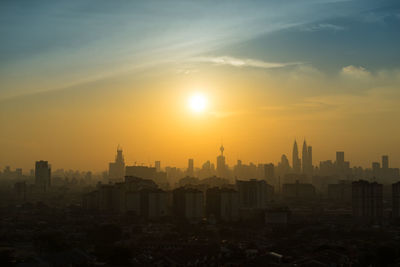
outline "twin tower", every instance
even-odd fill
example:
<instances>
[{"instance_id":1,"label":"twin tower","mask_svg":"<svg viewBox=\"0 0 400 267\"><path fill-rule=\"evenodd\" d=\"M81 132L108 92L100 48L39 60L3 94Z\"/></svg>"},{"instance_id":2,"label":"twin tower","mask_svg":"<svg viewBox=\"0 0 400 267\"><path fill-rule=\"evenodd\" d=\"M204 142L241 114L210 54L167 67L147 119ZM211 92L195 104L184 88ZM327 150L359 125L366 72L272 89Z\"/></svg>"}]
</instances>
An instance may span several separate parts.
<instances>
[{"instance_id":1,"label":"twin tower","mask_svg":"<svg viewBox=\"0 0 400 267\"><path fill-rule=\"evenodd\" d=\"M299 157L298 148L296 140L294 142L292 157L292 166L293 172L298 174L302 173L308 175L306 176L311 176L313 172L312 157L312 147L307 145L306 141L304 139L302 153L302 158L300 159Z\"/></svg>"}]
</instances>

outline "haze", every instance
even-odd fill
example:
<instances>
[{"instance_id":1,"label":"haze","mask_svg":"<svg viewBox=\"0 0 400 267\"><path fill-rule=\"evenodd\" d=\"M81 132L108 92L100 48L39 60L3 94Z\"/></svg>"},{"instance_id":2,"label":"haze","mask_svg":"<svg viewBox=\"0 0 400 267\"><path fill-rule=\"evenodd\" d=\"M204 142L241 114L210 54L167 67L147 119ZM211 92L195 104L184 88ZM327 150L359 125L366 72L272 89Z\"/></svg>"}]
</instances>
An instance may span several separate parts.
<instances>
[{"instance_id":1,"label":"haze","mask_svg":"<svg viewBox=\"0 0 400 267\"><path fill-rule=\"evenodd\" d=\"M355 165L368 166L382 155L390 155L391 165L400 167L400 105L400 6L398 1L252 1L204 1L190 3L186 1L117 1L98 1L90 1L1 1L0 6L0 82L0 169L7 165L31 169L36 160L50 158L53 168L105 170L108 162L112 161L118 144L122 145L127 163L151 164L160 159L164 165L186 166L188 158L194 158L197 166L209 159L215 159L222 140L228 164L232 165L239 158L246 162L278 162L283 153L290 155L294 138L313 143L313 162L335 158L335 151L346 151L346 158ZM188 99L196 93L205 95L206 107L200 112L194 112L188 106Z\"/></svg>"}]
</instances>

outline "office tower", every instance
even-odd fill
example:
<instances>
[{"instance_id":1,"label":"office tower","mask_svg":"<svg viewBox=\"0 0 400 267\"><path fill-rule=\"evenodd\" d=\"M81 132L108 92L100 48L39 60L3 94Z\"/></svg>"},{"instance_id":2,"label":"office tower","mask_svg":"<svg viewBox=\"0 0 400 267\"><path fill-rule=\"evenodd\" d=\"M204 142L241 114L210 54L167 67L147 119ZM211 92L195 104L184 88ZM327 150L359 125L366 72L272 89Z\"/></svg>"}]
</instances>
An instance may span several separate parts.
<instances>
[{"instance_id":1,"label":"office tower","mask_svg":"<svg viewBox=\"0 0 400 267\"><path fill-rule=\"evenodd\" d=\"M305 139L303 143L302 154L302 172L305 174L309 173L308 172L308 149L307 144Z\"/></svg>"},{"instance_id":2,"label":"office tower","mask_svg":"<svg viewBox=\"0 0 400 267\"><path fill-rule=\"evenodd\" d=\"M336 154L336 165L337 167L342 169L344 165L344 152L342 151L337 151Z\"/></svg>"},{"instance_id":3,"label":"office tower","mask_svg":"<svg viewBox=\"0 0 400 267\"><path fill-rule=\"evenodd\" d=\"M218 188L217 187L213 188L207 189L206 194L206 214L208 218L213 216L219 221L236 221L239 216L239 195L238 191L232 189L224 188Z\"/></svg>"},{"instance_id":4,"label":"office tower","mask_svg":"<svg viewBox=\"0 0 400 267\"><path fill-rule=\"evenodd\" d=\"M109 178L110 180L119 181L117 182L123 181L123 179L125 175L125 165L124 161L123 152L122 150L118 145L117 152L115 159L115 162L113 162L109 163Z\"/></svg>"},{"instance_id":5,"label":"office tower","mask_svg":"<svg viewBox=\"0 0 400 267\"><path fill-rule=\"evenodd\" d=\"M312 156L312 146L308 146L307 152L308 156L308 174L311 175L313 174Z\"/></svg>"},{"instance_id":6,"label":"office tower","mask_svg":"<svg viewBox=\"0 0 400 267\"><path fill-rule=\"evenodd\" d=\"M217 173L218 177L226 178L226 169L225 158L223 154L224 150L224 147L221 145L220 149L221 153L217 158Z\"/></svg>"},{"instance_id":7,"label":"office tower","mask_svg":"<svg viewBox=\"0 0 400 267\"><path fill-rule=\"evenodd\" d=\"M296 173L300 173L301 169L301 161L298 155L298 148L296 140L295 140L293 148L292 157L292 164L293 172Z\"/></svg>"},{"instance_id":8,"label":"office tower","mask_svg":"<svg viewBox=\"0 0 400 267\"><path fill-rule=\"evenodd\" d=\"M185 219L189 221L199 221L203 218L204 208L204 202L203 204L204 199L203 192L197 189L185 188L181 187L173 190L173 208L174 214L177 218L181 219Z\"/></svg>"},{"instance_id":9,"label":"office tower","mask_svg":"<svg viewBox=\"0 0 400 267\"><path fill-rule=\"evenodd\" d=\"M283 154L281 157L281 161L278 163L277 170L277 176L283 176L290 172L290 165L287 156Z\"/></svg>"},{"instance_id":10,"label":"office tower","mask_svg":"<svg viewBox=\"0 0 400 267\"><path fill-rule=\"evenodd\" d=\"M159 161L155 161L155 167L157 172L160 172L161 170L161 162Z\"/></svg>"},{"instance_id":11,"label":"office tower","mask_svg":"<svg viewBox=\"0 0 400 267\"><path fill-rule=\"evenodd\" d=\"M400 218L400 182L399 182L392 184L392 214L393 218Z\"/></svg>"},{"instance_id":12,"label":"office tower","mask_svg":"<svg viewBox=\"0 0 400 267\"><path fill-rule=\"evenodd\" d=\"M383 185L375 182L370 183L367 181L360 180L352 183L352 203L353 215L358 218L371 220L375 221L381 218L383 214Z\"/></svg>"},{"instance_id":13,"label":"office tower","mask_svg":"<svg viewBox=\"0 0 400 267\"><path fill-rule=\"evenodd\" d=\"M383 155L382 158L382 169L386 169L385 170L389 169L389 159L388 155Z\"/></svg>"},{"instance_id":14,"label":"office tower","mask_svg":"<svg viewBox=\"0 0 400 267\"><path fill-rule=\"evenodd\" d=\"M193 177L194 173L194 160L192 159L188 159L188 163L187 176Z\"/></svg>"},{"instance_id":15,"label":"office tower","mask_svg":"<svg viewBox=\"0 0 400 267\"><path fill-rule=\"evenodd\" d=\"M275 175L274 172L274 168L275 168L273 163L268 163L270 164L264 164L264 177L267 182L271 184L274 182Z\"/></svg>"},{"instance_id":16,"label":"office tower","mask_svg":"<svg viewBox=\"0 0 400 267\"><path fill-rule=\"evenodd\" d=\"M51 184L51 168L48 163L47 161L37 161L35 165L35 184L37 188L40 192L46 192L50 186Z\"/></svg>"},{"instance_id":17,"label":"office tower","mask_svg":"<svg viewBox=\"0 0 400 267\"><path fill-rule=\"evenodd\" d=\"M248 181L244 181L238 180L236 182L236 186L239 193L239 199L240 207L244 208L257 209L261 209L266 207L268 203L273 200L274 189L272 185L267 184L265 180L258 180L252 179Z\"/></svg>"}]
</instances>

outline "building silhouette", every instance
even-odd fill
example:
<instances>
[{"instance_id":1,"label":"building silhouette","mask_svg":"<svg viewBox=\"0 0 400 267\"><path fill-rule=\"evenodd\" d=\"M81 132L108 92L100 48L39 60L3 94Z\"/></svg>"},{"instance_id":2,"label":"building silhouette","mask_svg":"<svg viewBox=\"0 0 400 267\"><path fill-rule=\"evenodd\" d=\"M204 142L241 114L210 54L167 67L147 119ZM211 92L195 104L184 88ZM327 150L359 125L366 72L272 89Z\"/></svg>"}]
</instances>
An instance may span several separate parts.
<instances>
[{"instance_id":1,"label":"building silhouette","mask_svg":"<svg viewBox=\"0 0 400 267\"><path fill-rule=\"evenodd\" d=\"M115 159L115 162L113 162L109 163L109 173L108 173L110 181L116 181L120 182L123 181L125 174L125 164L123 155L123 151L122 150L118 145L117 152Z\"/></svg>"},{"instance_id":2,"label":"building silhouette","mask_svg":"<svg viewBox=\"0 0 400 267\"><path fill-rule=\"evenodd\" d=\"M267 207L267 204L273 200L274 191L274 187L268 184L267 184L265 180L260 180L252 179L248 181L238 180L236 182L236 186L239 193L239 202L241 208L254 209L262 209Z\"/></svg>"},{"instance_id":3,"label":"building silhouette","mask_svg":"<svg viewBox=\"0 0 400 267\"><path fill-rule=\"evenodd\" d=\"M397 219L400 218L400 182L399 182L392 184L392 217Z\"/></svg>"},{"instance_id":4,"label":"building silhouette","mask_svg":"<svg viewBox=\"0 0 400 267\"><path fill-rule=\"evenodd\" d=\"M198 222L203 218L204 214L204 199L203 192L197 189L181 187L173 190L173 210L174 216L178 219L189 220L187 221Z\"/></svg>"},{"instance_id":5,"label":"building silhouette","mask_svg":"<svg viewBox=\"0 0 400 267\"><path fill-rule=\"evenodd\" d=\"M213 188L207 189L206 194L206 214L208 218L214 217L217 221L225 221L225 222L238 220L239 216L239 194L237 190L226 188L221 188L215 187Z\"/></svg>"},{"instance_id":6,"label":"building silhouette","mask_svg":"<svg viewBox=\"0 0 400 267\"><path fill-rule=\"evenodd\" d=\"M312 162L312 148L311 146L307 146L306 140L305 139L303 143L302 154L302 173L308 175L306 176L311 176L312 174L313 169Z\"/></svg>"},{"instance_id":7,"label":"building silhouette","mask_svg":"<svg viewBox=\"0 0 400 267\"><path fill-rule=\"evenodd\" d=\"M293 172L298 174L299 173L301 172L301 161L299 157L298 150L298 148L296 140L294 142L292 154L292 168Z\"/></svg>"},{"instance_id":8,"label":"building silhouette","mask_svg":"<svg viewBox=\"0 0 400 267\"><path fill-rule=\"evenodd\" d=\"M35 164L35 185L37 189L41 192L46 192L50 186L51 184L51 168L47 161L44 161L40 160L42 161L37 161Z\"/></svg>"},{"instance_id":9,"label":"building silhouette","mask_svg":"<svg viewBox=\"0 0 400 267\"><path fill-rule=\"evenodd\" d=\"M157 172L160 172L161 170L161 162L159 161L155 161L155 167Z\"/></svg>"},{"instance_id":10,"label":"building silhouette","mask_svg":"<svg viewBox=\"0 0 400 267\"><path fill-rule=\"evenodd\" d=\"M352 183L352 203L353 215L357 218L369 221L379 221L383 214L383 185L375 182L370 183L369 181L360 180Z\"/></svg>"},{"instance_id":11,"label":"building silhouette","mask_svg":"<svg viewBox=\"0 0 400 267\"><path fill-rule=\"evenodd\" d=\"M267 183L272 184L276 183L275 182L275 167L273 163L268 163L270 164L264 164L264 177L267 182Z\"/></svg>"},{"instance_id":12,"label":"building silhouette","mask_svg":"<svg viewBox=\"0 0 400 267\"><path fill-rule=\"evenodd\" d=\"M218 178L219 177L226 178L226 169L225 156L223 155L224 151L224 148L222 144L220 148L221 153L217 158L217 167L216 169Z\"/></svg>"},{"instance_id":13,"label":"building silhouette","mask_svg":"<svg viewBox=\"0 0 400 267\"><path fill-rule=\"evenodd\" d=\"M187 172L187 176L192 176L190 177L194 176L194 159L190 158L192 159L188 159L188 165Z\"/></svg>"}]
</instances>

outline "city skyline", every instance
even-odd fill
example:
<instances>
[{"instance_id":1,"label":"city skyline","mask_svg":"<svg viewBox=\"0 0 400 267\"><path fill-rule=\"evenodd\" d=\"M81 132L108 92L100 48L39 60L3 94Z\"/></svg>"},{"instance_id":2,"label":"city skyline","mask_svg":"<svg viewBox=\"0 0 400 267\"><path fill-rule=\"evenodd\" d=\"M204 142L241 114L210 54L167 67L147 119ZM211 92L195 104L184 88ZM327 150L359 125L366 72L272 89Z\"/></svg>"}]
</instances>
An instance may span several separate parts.
<instances>
[{"instance_id":1,"label":"city skyline","mask_svg":"<svg viewBox=\"0 0 400 267\"><path fill-rule=\"evenodd\" d=\"M304 173L311 177L314 169L318 169L324 162L330 161L335 163L339 156L344 163L344 158L346 158L346 162L350 162L348 167L353 168L373 169L375 164L379 163L379 167L386 168L397 168L400 166L393 164L391 155L382 154L377 158L369 160L369 164L361 165L354 164L346 152L346 157L344 156L346 151L336 151L332 156L336 154L336 158L334 157L317 160L314 159L314 155L312 153L312 146L307 146L306 139L303 139L302 150L300 154L298 151L297 139L295 139L291 152L281 154L280 158L273 161L246 161L245 159L239 158L227 160L224 154L225 148L222 144L219 149L220 154L202 161L200 161L195 158L186 158L186 164L180 165L175 165L169 164L158 159L150 160L146 162L142 161L132 160L125 161L126 151L118 144L117 149L117 153L115 156L115 162L110 162L108 167L106 167L99 169L87 169L70 168L56 165L55 169L89 171L101 172L106 170L117 169L123 169L115 172L120 173L119 176L123 177L122 170L124 170L126 166L144 166L156 168L158 171L165 170L165 167L175 167L183 170L191 168L191 174L195 170L201 169L201 166L207 162L215 165L216 173L219 177L223 177L224 171L222 165L231 168L235 167L238 162L245 164L272 164L277 167L284 159L281 157L285 157L285 161L289 156L291 159L288 163L291 170L295 173ZM22 168L22 166L0 165L0 169L13 167L17 169L22 169L24 174L29 174L33 168Z\"/></svg>"}]
</instances>

